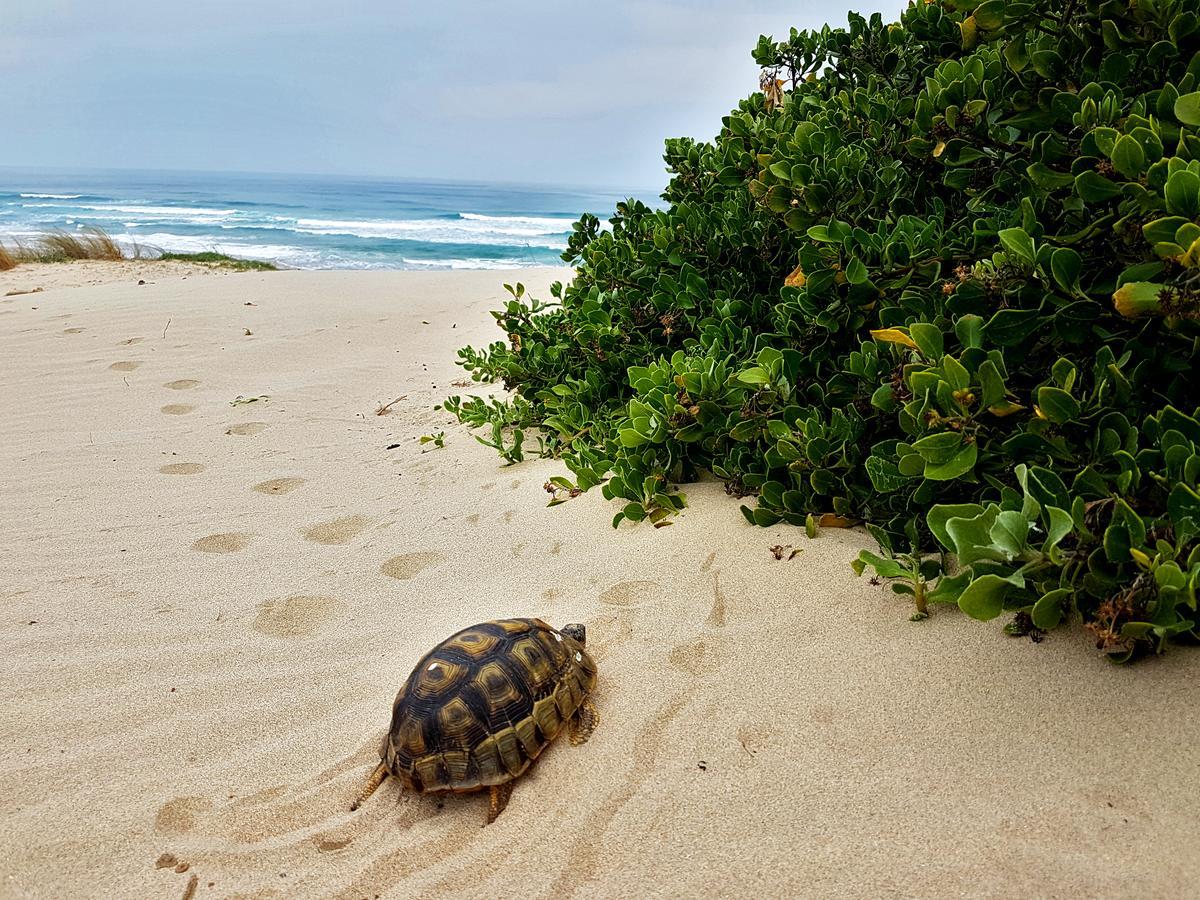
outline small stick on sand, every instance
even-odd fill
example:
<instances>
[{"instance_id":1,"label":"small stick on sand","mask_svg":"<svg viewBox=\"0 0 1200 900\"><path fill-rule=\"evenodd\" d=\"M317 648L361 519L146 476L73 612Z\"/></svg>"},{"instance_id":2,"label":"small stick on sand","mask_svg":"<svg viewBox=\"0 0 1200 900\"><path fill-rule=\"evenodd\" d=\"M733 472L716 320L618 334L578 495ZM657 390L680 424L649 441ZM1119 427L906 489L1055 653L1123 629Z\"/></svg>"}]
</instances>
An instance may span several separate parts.
<instances>
[{"instance_id":1,"label":"small stick on sand","mask_svg":"<svg viewBox=\"0 0 1200 900\"><path fill-rule=\"evenodd\" d=\"M385 415L390 409L394 405L402 400L407 399L407 395L403 395L384 405L379 406L375 411L375 415L380 416Z\"/></svg>"},{"instance_id":2,"label":"small stick on sand","mask_svg":"<svg viewBox=\"0 0 1200 900\"><path fill-rule=\"evenodd\" d=\"M192 900L196 892L198 885L198 875L194 872L190 877L183 893L182 900Z\"/></svg>"},{"instance_id":3,"label":"small stick on sand","mask_svg":"<svg viewBox=\"0 0 1200 900\"><path fill-rule=\"evenodd\" d=\"M171 323L172 319L168 317L168 320L164 328L162 336L165 340L166 333L168 328Z\"/></svg>"}]
</instances>

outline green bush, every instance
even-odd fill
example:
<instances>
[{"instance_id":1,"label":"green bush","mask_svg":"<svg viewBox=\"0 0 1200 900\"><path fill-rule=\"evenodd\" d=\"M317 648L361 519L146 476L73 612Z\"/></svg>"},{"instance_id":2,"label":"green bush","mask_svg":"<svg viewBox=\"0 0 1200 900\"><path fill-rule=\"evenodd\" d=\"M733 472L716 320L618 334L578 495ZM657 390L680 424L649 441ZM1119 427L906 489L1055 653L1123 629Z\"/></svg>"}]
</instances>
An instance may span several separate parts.
<instances>
[{"instance_id":1,"label":"green bush","mask_svg":"<svg viewBox=\"0 0 1200 900\"><path fill-rule=\"evenodd\" d=\"M520 459L521 435L511 429L541 429L542 452L562 457L573 476L551 485L556 501L596 486L622 506L615 518L664 525L685 502L676 487L711 471L734 496L755 498L741 510L756 525L866 525L881 547L856 561L914 598L920 618L929 603L952 603L979 620L1016 613L1009 630L1024 633L1075 618L1117 660L1163 648L1169 638L1195 638L1197 584L1200 580L1200 64L1200 4L1183 0L959 1L911 4L897 25L851 15L848 28L760 39L753 56L764 69L761 89L727 116L716 141L668 140L665 157L673 176L657 212L634 200L619 205L608 229L590 215L577 223L564 259L578 267L570 285L555 284L550 302L530 300L518 285L496 318L509 339L459 356L476 380L501 382L516 393L511 403L453 398L446 405L464 421L486 427L509 460Z\"/></svg>"}]
</instances>

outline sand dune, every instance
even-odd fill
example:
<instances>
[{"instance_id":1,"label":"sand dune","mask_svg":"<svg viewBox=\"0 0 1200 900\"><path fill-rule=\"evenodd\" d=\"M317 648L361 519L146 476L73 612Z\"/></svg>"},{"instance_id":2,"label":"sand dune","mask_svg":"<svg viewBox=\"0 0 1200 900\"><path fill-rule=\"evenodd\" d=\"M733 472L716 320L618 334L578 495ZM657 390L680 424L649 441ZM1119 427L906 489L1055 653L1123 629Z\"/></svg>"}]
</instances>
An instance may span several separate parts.
<instances>
[{"instance_id":1,"label":"sand dune","mask_svg":"<svg viewBox=\"0 0 1200 900\"><path fill-rule=\"evenodd\" d=\"M434 406L455 389L454 349L498 337L488 312L501 297L501 273L278 273L198 276L121 267L111 276L23 266L0 276L0 291L44 289L0 298L0 658L0 897L182 897L194 876L196 897L921 896L1188 896L1200 880L1200 820L1192 794L1200 729L1193 695L1200 655L1185 650L1124 670L1095 657L1080 632L1060 631L1038 645L941 609L926 623L909 623L904 602L852 575L847 564L868 537L831 531L810 542L795 528L752 529L716 483L693 486L690 507L671 528L608 527L613 510L594 494L548 510L542 484L560 465L538 460L509 469ZM460 626L512 614L585 624L600 671L601 726L583 747L557 742L518 785L507 812L484 829L486 797L405 797L391 781L357 814L348 805L374 763L393 695L420 654ZM537 294L562 272L522 273ZM446 449L419 444L420 435L444 429ZM773 544L802 547L795 559L776 561Z\"/></svg>"}]
</instances>

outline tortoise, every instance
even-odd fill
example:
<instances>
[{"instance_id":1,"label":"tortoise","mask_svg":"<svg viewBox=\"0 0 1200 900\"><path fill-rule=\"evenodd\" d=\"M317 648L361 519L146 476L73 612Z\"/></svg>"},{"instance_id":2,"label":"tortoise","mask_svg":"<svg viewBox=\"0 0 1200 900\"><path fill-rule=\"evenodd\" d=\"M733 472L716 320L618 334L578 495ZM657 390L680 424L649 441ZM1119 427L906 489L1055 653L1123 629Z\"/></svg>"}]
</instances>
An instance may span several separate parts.
<instances>
[{"instance_id":1,"label":"tortoise","mask_svg":"<svg viewBox=\"0 0 1200 900\"><path fill-rule=\"evenodd\" d=\"M596 684L596 665L585 649L586 630L583 624L569 624L558 631L540 619L516 618L480 623L457 632L421 658L395 698L390 727L380 749L381 759L350 809L357 810L390 774L396 777L403 786L418 793L466 793L487 789L490 793L488 824L494 821L508 803L514 782L565 728L574 746L587 741L600 719L589 697Z\"/></svg>"}]
</instances>

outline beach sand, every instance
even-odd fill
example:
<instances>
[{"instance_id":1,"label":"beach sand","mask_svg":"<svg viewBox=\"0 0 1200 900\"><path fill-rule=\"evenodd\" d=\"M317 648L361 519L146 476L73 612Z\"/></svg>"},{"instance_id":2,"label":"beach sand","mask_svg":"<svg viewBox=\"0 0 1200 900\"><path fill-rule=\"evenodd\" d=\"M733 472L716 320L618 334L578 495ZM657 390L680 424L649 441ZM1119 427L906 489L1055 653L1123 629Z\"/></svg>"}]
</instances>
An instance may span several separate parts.
<instances>
[{"instance_id":1,"label":"beach sand","mask_svg":"<svg viewBox=\"0 0 1200 900\"><path fill-rule=\"evenodd\" d=\"M542 459L509 468L435 406L456 389L455 349L502 338L488 313L518 276L539 296L561 272L183 274L167 269L22 267L0 275L0 695L0 897L183 897L194 879L196 897L901 897L1185 897L1200 883L1196 694L1200 655L1186 648L1126 669L1100 659L1077 627L1052 633L1039 645L940 607L929 621L910 624L905 600L852 575L848 561L871 540L860 532L751 528L715 482L688 487L690 506L670 528L609 527L615 509L595 492L549 510L542 484L562 466ZM421 654L461 626L502 616L539 616L556 625L584 621L599 668L600 727L583 747L557 741L520 783L500 820L485 828L486 796L404 796L391 780L356 814L348 805L375 763L395 692ZM419 445L419 436L445 430L445 449ZM773 558L776 543L801 548L793 560Z\"/></svg>"}]
</instances>

